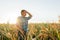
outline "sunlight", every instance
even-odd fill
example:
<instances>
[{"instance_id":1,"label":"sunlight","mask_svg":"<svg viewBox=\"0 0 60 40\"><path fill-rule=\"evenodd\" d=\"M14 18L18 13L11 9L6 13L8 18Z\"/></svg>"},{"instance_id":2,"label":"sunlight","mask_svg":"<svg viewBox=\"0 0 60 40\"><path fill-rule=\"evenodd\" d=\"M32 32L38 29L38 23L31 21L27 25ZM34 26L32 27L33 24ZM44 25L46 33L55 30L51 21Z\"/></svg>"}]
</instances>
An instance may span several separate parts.
<instances>
[{"instance_id":1,"label":"sunlight","mask_svg":"<svg viewBox=\"0 0 60 40\"><path fill-rule=\"evenodd\" d=\"M9 18L8 19L9 23L11 24L15 24L16 22L16 20L18 16L18 14L10 14Z\"/></svg>"},{"instance_id":2,"label":"sunlight","mask_svg":"<svg viewBox=\"0 0 60 40\"><path fill-rule=\"evenodd\" d=\"M0 23L5 23L9 22L11 24L15 24L16 22L16 20L19 14L14 13L11 13L7 14L0 16Z\"/></svg>"}]
</instances>

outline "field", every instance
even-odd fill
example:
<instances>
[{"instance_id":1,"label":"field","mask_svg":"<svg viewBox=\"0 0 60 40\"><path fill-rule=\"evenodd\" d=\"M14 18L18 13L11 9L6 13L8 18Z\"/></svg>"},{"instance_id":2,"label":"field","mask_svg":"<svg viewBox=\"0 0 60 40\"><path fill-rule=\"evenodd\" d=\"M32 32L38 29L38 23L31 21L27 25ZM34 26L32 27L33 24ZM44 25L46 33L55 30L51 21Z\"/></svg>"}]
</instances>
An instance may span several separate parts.
<instances>
[{"instance_id":1,"label":"field","mask_svg":"<svg viewBox=\"0 0 60 40\"><path fill-rule=\"evenodd\" d=\"M27 39L30 40L34 39L39 40L60 40L60 24L58 23L30 23L28 26L28 30L29 28L28 32L27 36L28 35ZM11 24L7 23L9 24L0 24L0 40L18 40L18 30L17 32L18 29L16 25L15 24Z\"/></svg>"}]
</instances>

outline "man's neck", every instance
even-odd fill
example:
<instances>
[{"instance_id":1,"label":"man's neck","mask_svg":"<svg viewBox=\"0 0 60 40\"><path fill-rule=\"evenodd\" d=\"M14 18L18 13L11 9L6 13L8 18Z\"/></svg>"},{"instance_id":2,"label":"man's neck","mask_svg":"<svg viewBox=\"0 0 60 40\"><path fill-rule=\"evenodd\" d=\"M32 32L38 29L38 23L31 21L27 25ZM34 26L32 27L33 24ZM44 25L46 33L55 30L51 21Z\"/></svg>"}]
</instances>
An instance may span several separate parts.
<instances>
[{"instance_id":1,"label":"man's neck","mask_svg":"<svg viewBox=\"0 0 60 40\"><path fill-rule=\"evenodd\" d=\"M21 16L24 17L26 16Z\"/></svg>"}]
</instances>

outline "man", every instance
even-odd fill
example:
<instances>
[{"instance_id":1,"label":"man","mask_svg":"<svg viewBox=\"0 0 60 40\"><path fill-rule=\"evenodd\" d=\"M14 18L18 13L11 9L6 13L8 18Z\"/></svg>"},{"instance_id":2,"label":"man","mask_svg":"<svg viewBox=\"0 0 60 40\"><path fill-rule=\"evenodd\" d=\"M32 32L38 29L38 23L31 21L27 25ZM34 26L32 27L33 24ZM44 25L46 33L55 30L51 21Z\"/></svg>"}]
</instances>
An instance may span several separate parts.
<instances>
[{"instance_id":1,"label":"man","mask_svg":"<svg viewBox=\"0 0 60 40\"><path fill-rule=\"evenodd\" d=\"M27 34L25 34L29 31L27 30L28 26L28 20L31 19L32 15L28 12L25 10L21 10L21 17L20 15L17 19L17 23L20 30L22 30L22 34L25 35L25 40L27 40ZM26 17L26 15L27 14L30 16Z\"/></svg>"}]
</instances>

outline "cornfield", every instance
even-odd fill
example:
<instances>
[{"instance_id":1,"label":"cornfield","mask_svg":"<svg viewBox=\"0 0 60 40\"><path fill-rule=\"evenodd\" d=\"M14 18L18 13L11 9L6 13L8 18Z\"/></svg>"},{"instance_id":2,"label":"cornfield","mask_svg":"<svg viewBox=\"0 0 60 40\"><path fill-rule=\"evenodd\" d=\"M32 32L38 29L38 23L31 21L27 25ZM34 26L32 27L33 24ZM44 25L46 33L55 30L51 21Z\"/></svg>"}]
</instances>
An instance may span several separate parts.
<instances>
[{"instance_id":1,"label":"cornfield","mask_svg":"<svg viewBox=\"0 0 60 40\"><path fill-rule=\"evenodd\" d=\"M30 40L34 39L37 40L60 40L60 24L58 23L30 23L28 26L28 30L27 39ZM14 24L0 24L0 40L18 40L18 30L17 32L18 29L16 25Z\"/></svg>"}]
</instances>

